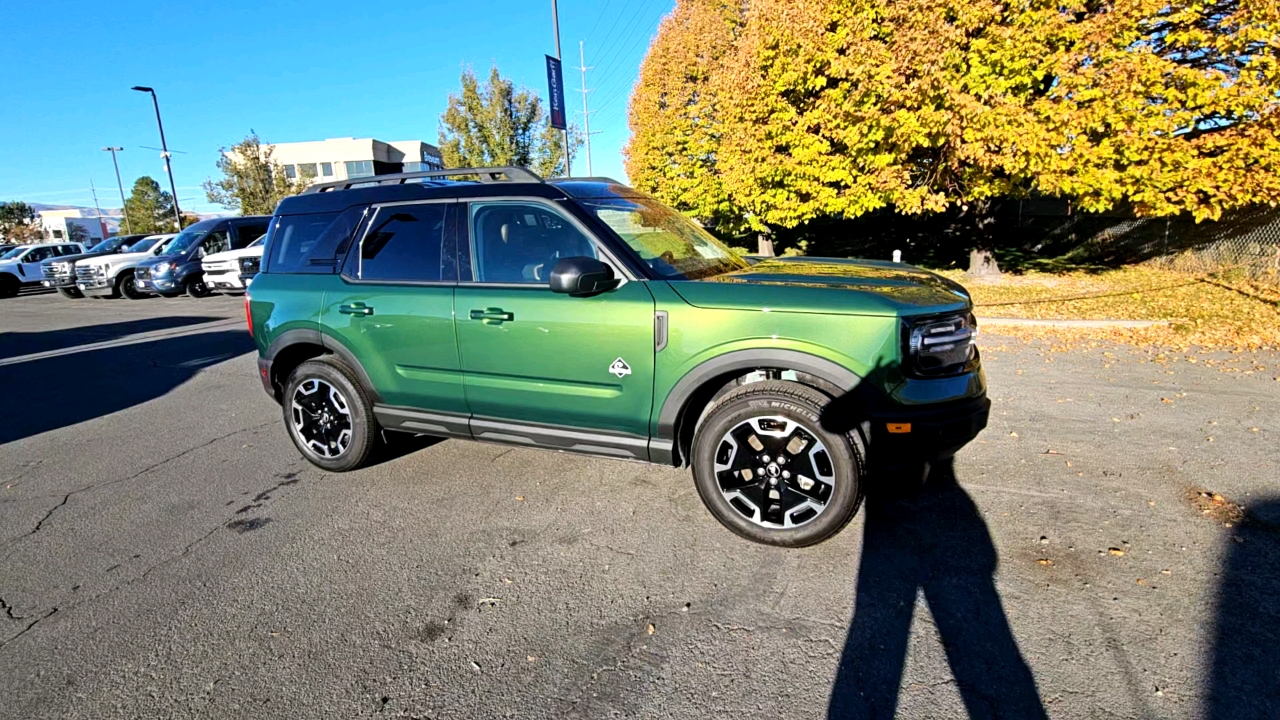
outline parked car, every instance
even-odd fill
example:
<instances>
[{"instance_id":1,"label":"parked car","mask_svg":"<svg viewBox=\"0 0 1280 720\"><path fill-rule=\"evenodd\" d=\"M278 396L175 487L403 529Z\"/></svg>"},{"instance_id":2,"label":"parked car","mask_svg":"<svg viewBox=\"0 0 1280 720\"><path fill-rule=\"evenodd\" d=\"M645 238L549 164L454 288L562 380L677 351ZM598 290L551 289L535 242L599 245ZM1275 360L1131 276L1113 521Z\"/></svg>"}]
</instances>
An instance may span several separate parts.
<instances>
[{"instance_id":1,"label":"parked car","mask_svg":"<svg viewBox=\"0 0 1280 720\"><path fill-rule=\"evenodd\" d=\"M262 251L241 257L239 261L240 265L240 273L239 278L244 287L247 289L254 277L258 274L261 265Z\"/></svg>"},{"instance_id":2,"label":"parked car","mask_svg":"<svg viewBox=\"0 0 1280 720\"><path fill-rule=\"evenodd\" d=\"M126 253L90 258L76 263L76 288L87 296L125 297L133 300L147 297L148 293L138 290L135 283L135 269L140 263L161 253L167 244L175 238L177 234L158 234L144 237L128 247Z\"/></svg>"},{"instance_id":3,"label":"parked car","mask_svg":"<svg viewBox=\"0 0 1280 720\"><path fill-rule=\"evenodd\" d=\"M135 271L135 281L139 291L156 293L169 298L185 293L193 297L205 297L211 292L205 282L201 261L208 255L246 247L254 240L265 234L270 216L251 216L240 218L215 218L198 222L186 228L167 246L162 255L139 264Z\"/></svg>"},{"instance_id":4,"label":"parked car","mask_svg":"<svg viewBox=\"0 0 1280 720\"><path fill-rule=\"evenodd\" d=\"M85 247L80 243L54 243L22 245L13 248L0 256L0 298L15 297L23 286L38 284L43 276L41 264L50 258L75 255L85 253Z\"/></svg>"},{"instance_id":5,"label":"parked car","mask_svg":"<svg viewBox=\"0 0 1280 720\"><path fill-rule=\"evenodd\" d=\"M245 285L241 278L241 260L250 256L261 258L262 245L266 235L262 235L245 248L216 253L206 256L201 263L204 275L204 282L210 292L230 294L242 294L245 290Z\"/></svg>"},{"instance_id":6,"label":"parked car","mask_svg":"<svg viewBox=\"0 0 1280 720\"><path fill-rule=\"evenodd\" d=\"M867 475L896 462L918 468L963 446L985 426L990 405L977 349L971 298L960 285L935 274L903 264L820 258L769 259L751 266L693 222L644 193L603 179L542 180L522 167L410 173L320 184L280 202L245 307L264 389L280 403L287 433L306 460L329 471L351 470L366 463L383 430L462 438L691 467L695 486L711 514L729 529L753 541L791 547L818 543L842 529L859 508ZM460 173L481 178L479 183L449 181Z\"/></svg>"},{"instance_id":7,"label":"parked car","mask_svg":"<svg viewBox=\"0 0 1280 720\"><path fill-rule=\"evenodd\" d=\"M56 290L65 297L74 299L83 298L83 294L76 285L75 265L80 261L98 256L127 252L127 247L147 236L134 234L109 238L95 245L82 254L57 257L42 262L42 285Z\"/></svg>"}]
</instances>

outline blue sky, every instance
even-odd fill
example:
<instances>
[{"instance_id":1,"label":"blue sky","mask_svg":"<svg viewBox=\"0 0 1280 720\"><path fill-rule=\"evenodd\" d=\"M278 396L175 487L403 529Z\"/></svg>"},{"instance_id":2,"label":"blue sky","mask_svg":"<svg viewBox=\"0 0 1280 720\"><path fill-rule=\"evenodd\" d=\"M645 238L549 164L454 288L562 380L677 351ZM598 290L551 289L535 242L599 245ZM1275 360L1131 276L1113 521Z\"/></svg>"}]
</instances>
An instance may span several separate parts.
<instances>
[{"instance_id":1,"label":"blue sky","mask_svg":"<svg viewBox=\"0 0 1280 720\"><path fill-rule=\"evenodd\" d=\"M6 70L0 96L0 200L91 205L91 179L103 207L119 207L119 197L107 145L123 146L119 164L126 188L140 175L149 174L168 189L159 153L140 146L160 146L149 96L128 89L137 84L156 88L169 144L175 177L183 210L214 211L198 185L214 172L218 151L256 130L266 142L286 142L349 136L436 142L440 117L465 65L484 75L495 62L503 74L546 97L544 54L555 54L550 0L452 0L414 3L309 1L307 2L123 2L10 3L6 8L0 64ZM580 111L578 41L585 40L591 87L594 172L623 178L621 151L627 137L625 106L649 40L675 0L559 0L568 108Z\"/></svg>"}]
</instances>

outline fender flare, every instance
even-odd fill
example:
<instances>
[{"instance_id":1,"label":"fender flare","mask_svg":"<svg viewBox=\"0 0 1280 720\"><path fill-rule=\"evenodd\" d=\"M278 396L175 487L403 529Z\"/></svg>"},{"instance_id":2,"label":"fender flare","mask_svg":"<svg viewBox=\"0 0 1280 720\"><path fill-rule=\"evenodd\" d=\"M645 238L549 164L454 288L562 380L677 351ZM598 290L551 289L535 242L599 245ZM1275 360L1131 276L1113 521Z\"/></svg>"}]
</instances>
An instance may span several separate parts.
<instances>
[{"instance_id":1,"label":"fender flare","mask_svg":"<svg viewBox=\"0 0 1280 720\"><path fill-rule=\"evenodd\" d=\"M298 328L283 332L273 340L263 354L263 359L271 364L280 352L290 346L302 344L318 345L339 358L357 374L357 379L374 402L381 402L381 398L373 385L367 372L354 354L338 340L316 329Z\"/></svg>"},{"instance_id":2,"label":"fender flare","mask_svg":"<svg viewBox=\"0 0 1280 720\"><path fill-rule=\"evenodd\" d=\"M695 392L714 377L739 371L748 371L763 367L783 367L816 376L846 391L852 390L863 381L858 374L832 361L809 353L783 349L748 349L731 352L709 359L691 369L674 385L663 401L659 412L654 443L671 449L676 441L677 424L686 405Z\"/></svg>"}]
</instances>

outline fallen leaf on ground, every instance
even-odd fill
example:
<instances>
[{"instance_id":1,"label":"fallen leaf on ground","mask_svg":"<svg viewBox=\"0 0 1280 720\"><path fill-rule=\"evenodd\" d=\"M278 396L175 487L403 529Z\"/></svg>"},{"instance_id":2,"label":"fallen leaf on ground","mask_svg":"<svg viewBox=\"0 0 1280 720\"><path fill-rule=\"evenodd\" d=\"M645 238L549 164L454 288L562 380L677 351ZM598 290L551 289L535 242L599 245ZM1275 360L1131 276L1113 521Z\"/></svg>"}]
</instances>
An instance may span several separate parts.
<instances>
[{"instance_id":1,"label":"fallen leaf on ground","mask_svg":"<svg viewBox=\"0 0 1280 720\"><path fill-rule=\"evenodd\" d=\"M655 625L651 623L647 625L647 635L651 635L655 634L656 630Z\"/></svg>"},{"instance_id":2,"label":"fallen leaf on ground","mask_svg":"<svg viewBox=\"0 0 1280 720\"><path fill-rule=\"evenodd\" d=\"M1118 548L1113 547L1108 549L1108 553L1112 555L1117 557L1125 555L1125 551Z\"/></svg>"}]
</instances>

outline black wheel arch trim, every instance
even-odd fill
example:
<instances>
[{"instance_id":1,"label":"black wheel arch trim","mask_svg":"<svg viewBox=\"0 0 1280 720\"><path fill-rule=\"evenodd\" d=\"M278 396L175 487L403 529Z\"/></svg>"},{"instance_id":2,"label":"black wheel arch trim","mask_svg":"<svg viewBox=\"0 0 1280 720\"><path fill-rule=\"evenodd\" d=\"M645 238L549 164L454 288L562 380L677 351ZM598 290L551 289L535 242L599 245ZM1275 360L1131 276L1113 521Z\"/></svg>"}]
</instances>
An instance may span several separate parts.
<instances>
[{"instance_id":1,"label":"black wheel arch trim","mask_svg":"<svg viewBox=\"0 0 1280 720\"><path fill-rule=\"evenodd\" d=\"M847 392L857 387L863 379L858 374L830 360L805 352L781 349L746 349L727 353L707 360L687 372L672 388L664 400L659 413L656 433L650 443L650 454L654 461L675 464L679 459L676 455L680 449L676 447L679 422L689 400L708 382L716 377L740 371L749 371L763 367L783 367L817 377Z\"/></svg>"},{"instance_id":2,"label":"black wheel arch trim","mask_svg":"<svg viewBox=\"0 0 1280 720\"><path fill-rule=\"evenodd\" d=\"M357 378L373 403L383 402L367 372L354 354L339 341L317 329L297 328L282 333L271 342L261 359L272 365L279 353L289 347L301 344L318 345L339 358L357 374ZM282 383L287 379L282 378Z\"/></svg>"}]
</instances>

